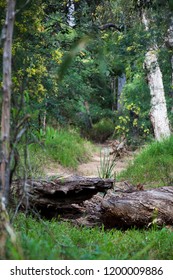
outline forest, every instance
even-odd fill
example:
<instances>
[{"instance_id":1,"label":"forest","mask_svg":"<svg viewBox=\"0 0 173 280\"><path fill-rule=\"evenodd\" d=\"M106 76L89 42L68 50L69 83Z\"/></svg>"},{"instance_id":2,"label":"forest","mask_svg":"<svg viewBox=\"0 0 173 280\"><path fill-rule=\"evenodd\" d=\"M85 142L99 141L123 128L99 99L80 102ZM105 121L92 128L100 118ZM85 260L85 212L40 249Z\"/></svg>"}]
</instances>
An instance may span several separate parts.
<instances>
[{"instance_id":1,"label":"forest","mask_svg":"<svg viewBox=\"0 0 173 280\"><path fill-rule=\"evenodd\" d=\"M0 186L0 260L83 260L117 259L121 260L162 259L171 260L173 256L173 128L173 0L50 0L0 0Z\"/></svg>"}]
</instances>

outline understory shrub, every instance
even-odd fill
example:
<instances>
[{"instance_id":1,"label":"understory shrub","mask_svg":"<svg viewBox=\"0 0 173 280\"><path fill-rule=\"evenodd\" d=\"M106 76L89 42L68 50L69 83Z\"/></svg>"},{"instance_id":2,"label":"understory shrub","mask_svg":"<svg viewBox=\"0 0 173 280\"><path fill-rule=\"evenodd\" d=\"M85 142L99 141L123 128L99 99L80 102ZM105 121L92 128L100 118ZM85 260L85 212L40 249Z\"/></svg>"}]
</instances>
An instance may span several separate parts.
<instances>
[{"instance_id":1,"label":"understory shrub","mask_svg":"<svg viewBox=\"0 0 173 280\"><path fill-rule=\"evenodd\" d=\"M98 123L94 124L92 128L89 133L90 138L94 141L102 143L105 141L113 134L114 130L114 125L111 119L107 118L102 118Z\"/></svg>"}]
</instances>

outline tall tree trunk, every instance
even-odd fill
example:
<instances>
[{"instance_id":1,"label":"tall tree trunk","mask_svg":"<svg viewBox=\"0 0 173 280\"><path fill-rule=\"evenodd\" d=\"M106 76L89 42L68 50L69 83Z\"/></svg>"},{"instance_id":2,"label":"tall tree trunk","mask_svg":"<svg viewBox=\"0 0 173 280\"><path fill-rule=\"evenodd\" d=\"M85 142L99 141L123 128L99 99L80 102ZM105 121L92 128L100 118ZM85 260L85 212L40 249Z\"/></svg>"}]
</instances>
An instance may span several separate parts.
<instances>
[{"instance_id":1,"label":"tall tree trunk","mask_svg":"<svg viewBox=\"0 0 173 280\"><path fill-rule=\"evenodd\" d=\"M1 191L7 203L8 199L10 179L10 164L9 160L10 154L10 121L11 99L11 83L12 85L11 79L12 57L12 40L14 23L15 11L15 0L7 0L7 6L5 26L3 57L3 93L2 104L1 127L1 167L0 165L1 171Z\"/></svg>"},{"instance_id":2,"label":"tall tree trunk","mask_svg":"<svg viewBox=\"0 0 173 280\"><path fill-rule=\"evenodd\" d=\"M169 137L171 133L170 130L166 104L164 89L162 75L159 65L157 55L158 48L156 42L154 42L150 47L145 56L145 60L144 64L147 71L148 84L149 86L151 98L151 104L150 117L154 132L155 138L159 141L163 139L164 138ZM143 10L142 13L142 21L144 25L146 32L150 31L149 30L149 21L146 14L145 10Z\"/></svg>"},{"instance_id":3,"label":"tall tree trunk","mask_svg":"<svg viewBox=\"0 0 173 280\"><path fill-rule=\"evenodd\" d=\"M168 29L166 39L165 37L165 42L168 49L173 50L173 15L171 11L170 18L170 24ZM171 57L171 66L172 70L171 81L171 95L173 98L173 54ZM173 108L172 106L171 112L173 113Z\"/></svg>"},{"instance_id":4,"label":"tall tree trunk","mask_svg":"<svg viewBox=\"0 0 173 280\"><path fill-rule=\"evenodd\" d=\"M111 81L111 87L113 99L113 103L112 108L113 112L115 110L120 111L121 109L121 101L120 103L122 91L125 85L126 81L126 75L123 73L121 76L113 77Z\"/></svg>"},{"instance_id":5,"label":"tall tree trunk","mask_svg":"<svg viewBox=\"0 0 173 280\"><path fill-rule=\"evenodd\" d=\"M70 27L74 27L75 25L75 15L74 17L75 7L74 2L73 0L69 0L67 4L68 12L68 16L67 14L68 19L67 21Z\"/></svg>"},{"instance_id":6,"label":"tall tree trunk","mask_svg":"<svg viewBox=\"0 0 173 280\"><path fill-rule=\"evenodd\" d=\"M3 90L2 105L1 128L1 144L0 148L1 152L0 159L0 234L1 248L1 254L5 245L6 237L6 233L8 221L8 215L6 215L6 205L8 204L8 200L10 185L10 116L11 94L11 79L12 57L12 39L14 23L15 13L15 0L7 0L6 21L5 19L4 33L3 64Z\"/></svg>"},{"instance_id":7,"label":"tall tree trunk","mask_svg":"<svg viewBox=\"0 0 173 280\"><path fill-rule=\"evenodd\" d=\"M120 99L121 101L121 95L126 82L126 75L124 73L120 76L118 76L118 81L117 96L117 110L120 111L121 109L121 104Z\"/></svg>"}]
</instances>

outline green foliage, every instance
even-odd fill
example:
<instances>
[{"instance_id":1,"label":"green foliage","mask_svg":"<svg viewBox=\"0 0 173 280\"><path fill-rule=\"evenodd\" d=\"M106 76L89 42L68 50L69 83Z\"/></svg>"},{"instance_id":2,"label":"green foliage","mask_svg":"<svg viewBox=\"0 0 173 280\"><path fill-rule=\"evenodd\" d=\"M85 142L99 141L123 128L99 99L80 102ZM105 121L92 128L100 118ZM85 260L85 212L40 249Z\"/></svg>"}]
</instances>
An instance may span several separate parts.
<instances>
[{"instance_id":1,"label":"green foliage","mask_svg":"<svg viewBox=\"0 0 173 280\"><path fill-rule=\"evenodd\" d=\"M85 260L102 260L117 259L121 260L140 259L142 260L147 259L173 259L173 253L172 249L173 243L173 233L164 228L158 230L154 229L147 230L137 230L133 229L125 231L126 232L114 229L110 231L104 231L104 229L96 228L75 227L68 223L61 223L57 221L39 221L33 218L20 214L15 221L14 225L18 238L17 237L18 243L16 247L8 241L6 251L6 259L25 259L62 260L66 259Z\"/></svg>"},{"instance_id":2,"label":"green foliage","mask_svg":"<svg viewBox=\"0 0 173 280\"><path fill-rule=\"evenodd\" d=\"M119 179L128 180L135 184L138 183L147 184L151 186L167 185L171 185L173 182L173 177L172 173L173 167L173 137L171 136L170 138L165 140L161 142L154 142L146 147L135 157L134 161L130 163L128 168L120 174Z\"/></svg>"},{"instance_id":3,"label":"green foliage","mask_svg":"<svg viewBox=\"0 0 173 280\"><path fill-rule=\"evenodd\" d=\"M146 140L149 135L151 135L151 124L149 119L150 101L150 97L148 88L143 73L137 73L133 78L131 82L129 81L124 87L122 96L121 101L123 107L122 112L116 117L115 136L120 137L122 134L125 135L127 139L129 144L133 145L138 143L142 140Z\"/></svg>"},{"instance_id":4,"label":"green foliage","mask_svg":"<svg viewBox=\"0 0 173 280\"><path fill-rule=\"evenodd\" d=\"M45 152L40 144L36 143L32 143L26 146L25 145L25 144L19 146L19 162L17 166L17 168L15 172L15 177L18 178L40 178L44 177L44 169L45 165L48 161L48 157L47 159L46 156Z\"/></svg>"},{"instance_id":5,"label":"green foliage","mask_svg":"<svg viewBox=\"0 0 173 280\"><path fill-rule=\"evenodd\" d=\"M90 131L89 130L89 135L91 139L97 142L99 142L101 143L108 139L113 133L114 131L114 126L113 122L110 119L106 118L102 118L98 123L94 124Z\"/></svg>"}]
</instances>

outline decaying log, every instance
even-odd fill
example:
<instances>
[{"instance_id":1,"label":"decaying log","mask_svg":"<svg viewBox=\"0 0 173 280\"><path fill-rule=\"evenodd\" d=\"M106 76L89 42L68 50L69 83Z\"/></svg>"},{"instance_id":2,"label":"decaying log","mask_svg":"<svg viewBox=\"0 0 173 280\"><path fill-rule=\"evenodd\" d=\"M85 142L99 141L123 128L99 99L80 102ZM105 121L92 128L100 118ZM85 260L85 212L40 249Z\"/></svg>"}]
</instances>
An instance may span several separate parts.
<instances>
[{"instance_id":1,"label":"decaying log","mask_svg":"<svg viewBox=\"0 0 173 280\"><path fill-rule=\"evenodd\" d=\"M162 187L153 189L141 191L132 191L131 193L123 192L119 192L115 193L111 192L111 194L103 199L101 203L101 219L106 228L114 228L112 227L126 228L134 226L137 227L150 227L153 223L161 226L166 225L173 225L173 187Z\"/></svg>"},{"instance_id":2,"label":"decaying log","mask_svg":"<svg viewBox=\"0 0 173 280\"><path fill-rule=\"evenodd\" d=\"M160 226L167 225L173 225L173 187L163 187L145 190L137 185L136 187L129 185L127 182L123 183L116 183L115 187L113 179L88 178L75 176L62 179L56 179L52 181L42 180L27 181L24 186L22 181L14 181L12 188L12 194L17 196L17 198L21 200L21 205L26 208L29 200L29 207L39 210L38 211L43 215L49 218L60 216L64 220L69 220L79 225L94 226L101 226L102 224L107 228L119 228L126 229L132 227L149 227L153 224L156 224Z\"/></svg>"},{"instance_id":3,"label":"decaying log","mask_svg":"<svg viewBox=\"0 0 173 280\"><path fill-rule=\"evenodd\" d=\"M45 212L50 212L55 214L55 212L60 213L64 211L72 211L72 204L79 204L86 200L88 200L92 197L99 192L106 193L109 189L113 188L114 179L89 178L85 177L73 176L74 177L58 178L54 180L37 180L17 181L13 182L12 187L12 196L22 199L21 204L23 207L27 207L29 201L29 206L33 207L39 210L43 210Z\"/></svg>"}]
</instances>

